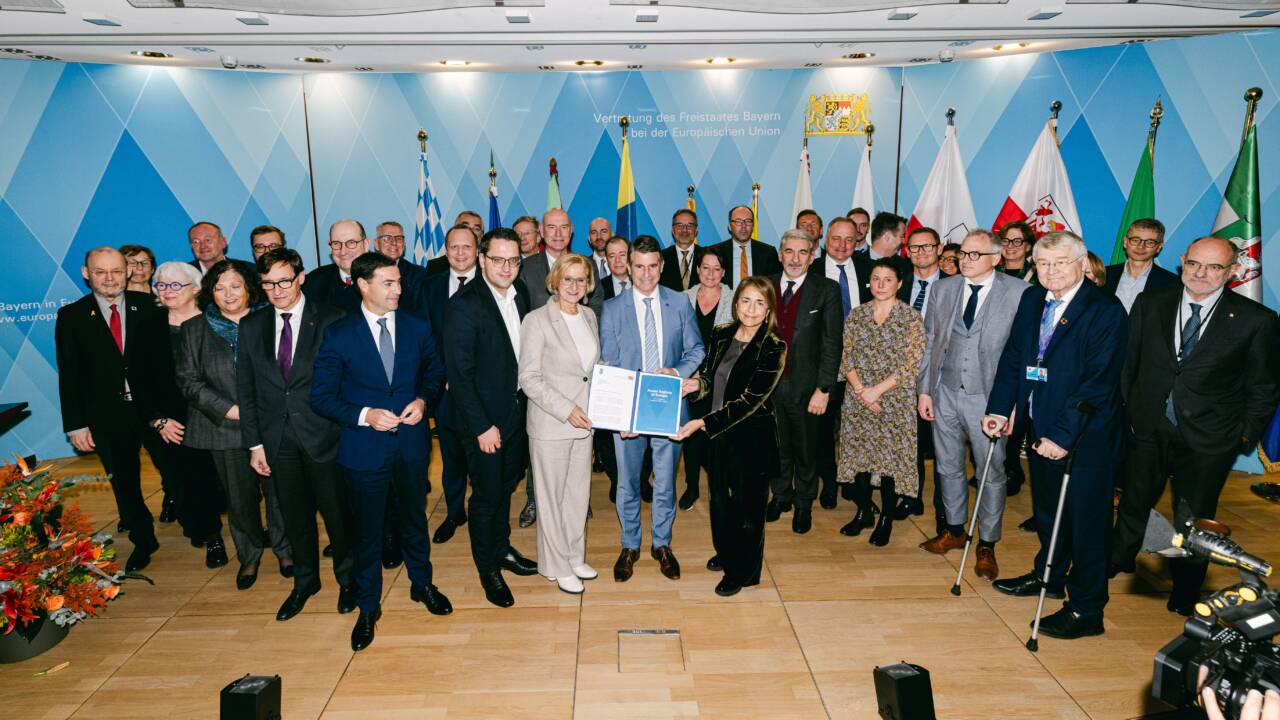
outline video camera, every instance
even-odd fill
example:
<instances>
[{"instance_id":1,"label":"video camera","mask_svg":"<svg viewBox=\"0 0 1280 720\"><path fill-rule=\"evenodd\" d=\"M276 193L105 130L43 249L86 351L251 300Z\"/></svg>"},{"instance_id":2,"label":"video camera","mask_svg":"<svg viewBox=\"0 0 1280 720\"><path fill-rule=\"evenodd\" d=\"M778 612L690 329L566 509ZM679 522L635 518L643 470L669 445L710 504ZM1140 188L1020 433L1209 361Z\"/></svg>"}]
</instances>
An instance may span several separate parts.
<instances>
[{"instance_id":1,"label":"video camera","mask_svg":"<svg viewBox=\"0 0 1280 720\"><path fill-rule=\"evenodd\" d=\"M1215 592L1195 605L1192 617L1186 621L1182 635L1163 647L1155 657L1152 687L1153 696L1176 707L1190 707L1197 704L1201 687L1214 689L1221 712L1229 720L1238 720L1249 690L1280 692L1280 645L1274 644L1274 637L1280 633L1280 591L1269 589L1262 579L1273 572L1270 564L1248 553L1229 538L1230 530L1215 521L1190 519L1181 533L1173 535L1172 547L1159 553L1166 556L1199 558L1218 564L1239 569L1242 582ZM1207 672L1203 683L1199 680L1202 668Z\"/></svg>"}]
</instances>

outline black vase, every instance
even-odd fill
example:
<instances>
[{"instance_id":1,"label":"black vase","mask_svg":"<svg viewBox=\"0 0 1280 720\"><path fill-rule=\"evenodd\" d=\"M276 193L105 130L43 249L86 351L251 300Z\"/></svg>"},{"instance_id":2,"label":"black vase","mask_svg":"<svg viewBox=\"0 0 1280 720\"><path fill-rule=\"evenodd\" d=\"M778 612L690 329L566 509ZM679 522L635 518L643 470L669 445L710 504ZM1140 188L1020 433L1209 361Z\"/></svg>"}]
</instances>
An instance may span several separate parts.
<instances>
[{"instance_id":1,"label":"black vase","mask_svg":"<svg viewBox=\"0 0 1280 720\"><path fill-rule=\"evenodd\" d=\"M53 648L67 636L70 626L60 626L43 616L26 625L15 628L7 634L0 635L0 664L20 662L37 656Z\"/></svg>"}]
</instances>

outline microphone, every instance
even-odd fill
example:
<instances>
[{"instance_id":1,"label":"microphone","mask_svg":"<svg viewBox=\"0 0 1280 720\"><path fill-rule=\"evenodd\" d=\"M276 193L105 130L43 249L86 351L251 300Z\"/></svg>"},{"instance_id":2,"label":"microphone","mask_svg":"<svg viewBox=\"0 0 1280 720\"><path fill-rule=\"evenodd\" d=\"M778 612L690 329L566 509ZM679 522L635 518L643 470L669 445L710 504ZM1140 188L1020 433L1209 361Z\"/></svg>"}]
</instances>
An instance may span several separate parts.
<instances>
[{"instance_id":1,"label":"microphone","mask_svg":"<svg viewBox=\"0 0 1280 720\"><path fill-rule=\"evenodd\" d=\"M1247 552L1236 543L1222 534L1206 531L1195 526L1192 520L1185 532L1174 535L1171 542L1174 547L1182 548L1194 556L1204 558L1221 565L1238 568L1261 577L1269 577L1272 571L1271 565L1260 558Z\"/></svg>"}]
</instances>

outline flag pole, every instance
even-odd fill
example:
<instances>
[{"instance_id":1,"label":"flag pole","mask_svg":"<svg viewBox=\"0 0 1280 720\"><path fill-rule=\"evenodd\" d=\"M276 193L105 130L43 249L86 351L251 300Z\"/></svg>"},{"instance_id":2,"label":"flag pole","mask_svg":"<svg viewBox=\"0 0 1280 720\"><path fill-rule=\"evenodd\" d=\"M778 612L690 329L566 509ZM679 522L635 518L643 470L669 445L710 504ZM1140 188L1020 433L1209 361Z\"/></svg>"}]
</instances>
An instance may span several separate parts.
<instances>
[{"instance_id":1,"label":"flag pole","mask_svg":"<svg viewBox=\"0 0 1280 720\"><path fill-rule=\"evenodd\" d=\"M759 225L758 216L758 202L760 191L760 183L754 182L752 185L752 201L753 225L751 239L758 240L758 229Z\"/></svg>"},{"instance_id":2,"label":"flag pole","mask_svg":"<svg viewBox=\"0 0 1280 720\"><path fill-rule=\"evenodd\" d=\"M1060 140L1057 134L1057 123L1060 111L1063 105L1060 100L1055 100L1051 103L1050 110L1051 108L1050 121L1054 139L1056 144L1060 146Z\"/></svg>"},{"instance_id":3,"label":"flag pole","mask_svg":"<svg viewBox=\"0 0 1280 720\"><path fill-rule=\"evenodd\" d=\"M1263 94L1263 90L1259 87L1252 87L1247 90L1244 95L1247 105L1244 128L1242 134L1242 144L1247 138L1248 132L1253 125L1256 106Z\"/></svg>"},{"instance_id":4,"label":"flag pole","mask_svg":"<svg viewBox=\"0 0 1280 720\"><path fill-rule=\"evenodd\" d=\"M428 139L428 135L424 128L420 128L417 134L417 138L420 144L420 152L425 154L426 150L426 144Z\"/></svg>"},{"instance_id":5,"label":"flag pole","mask_svg":"<svg viewBox=\"0 0 1280 720\"><path fill-rule=\"evenodd\" d=\"M1153 155L1152 159L1154 163L1154 149L1158 129L1164 112L1162 106L1161 98L1159 95L1156 101L1150 112L1150 117L1149 144Z\"/></svg>"},{"instance_id":6,"label":"flag pole","mask_svg":"<svg viewBox=\"0 0 1280 720\"><path fill-rule=\"evenodd\" d=\"M873 145L873 135L875 131L875 124L868 123L865 128L866 144L868 148L868 154L869 156Z\"/></svg>"},{"instance_id":7,"label":"flag pole","mask_svg":"<svg viewBox=\"0 0 1280 720\"><path fill-rule=\"evenodd\" d=\"M954 127L954 118L956 114L956 111L954 107L948 107L945 114L947 121L948 126Z\"/></svg>"}]
</instances>

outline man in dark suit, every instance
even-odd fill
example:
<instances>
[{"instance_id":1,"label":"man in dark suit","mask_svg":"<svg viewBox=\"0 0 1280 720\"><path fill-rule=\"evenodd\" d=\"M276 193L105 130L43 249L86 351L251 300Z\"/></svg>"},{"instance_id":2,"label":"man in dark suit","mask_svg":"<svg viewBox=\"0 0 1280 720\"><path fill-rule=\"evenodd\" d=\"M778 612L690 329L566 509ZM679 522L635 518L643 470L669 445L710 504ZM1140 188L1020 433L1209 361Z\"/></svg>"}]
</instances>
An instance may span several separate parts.
<instances>
[{"instance_id":1,"label":"man in dark suit","mask_svg":"<svg viewBox=\"0 0 1280 720\"><path fill-rule=\"evenodd\" d=\"M432 539L434 543L441 544L452 538L457 529L467 522L465 503L467 479L466 457L463 442L466 432L455 424L451 407L451 394L446 387L446 392L435 412L436 432L442 455L442 482L446 499L447 515L438 526ZM464 287L477 281L477 239L469 226L461 224L454 226L446 236L446 258L449 264L449 271L428 279L425 288L425 305L436 336L437 347L445 348L444 336L445 316L450 299Z\"/></svg>"},{"instance_id":2,"label":"man in dark suit","mask_svg":"<svg viewBox=\"0 0 1280 720\"><path fill-rule=\"evenodd\" d=\"M378 253L367 253L353 260L350 270L363 301L357 311L329 325L314 363L311 402L316 412L339 424L341 431L336 461L343 467L355 525L355 586L360 615L350 637L353 651L360 651L373 642L376 624L381 615L382 572L378 562L388 495L393 484L400 518L403 558L411 582L410 599L424 603L431 614L446 615L453 611L449 600L434 586L425 511L430 442L425 416L436 404L443 390L444 374L429 321L409 313L397 313L401 291L398 270L390 259Z\"/></svg>"},{"instance_id":3,"label":"man in dark suit","mask_svg":"<svg viewBox=\"0 0 1280 720\"><path fill-rule=\"evenodd\" d=\"M351 524L342 472L335 459L340 435L337 425L316 413L310 404L313 364L326 328L342 317L342 312L314 300L308 302L302 292L305 276L301 258L295 250L280 248L261 255L256 264L272 311L252 313L241 322L236 374L243 442L250 447L250 464L259 475L272 478L294 563L294 588L277 612L277 620L286 621L301 612L309 598L321 589L316 512L321 514L332 550L334 574L340 588L338 611L345 614L356 607L351 548Z\"/></svg>"},{"instance_id":4,"label":"man in dark suit","mask_svg":"<svg viewBox=\"0 0 1280 720\"><path fill-rule=\"evenodd\" d=\"M1126 262L1107 266L1105 290L1120 300L1126 311L1130 312L1137 296L1142 292L1179 285L1179 276L1156 265L1154 261L1162 249L1165 231L1164 224L1154 218L1142 218L1133 222L1127 231L1123 246L1126 257Z\"/></svg>"},{"instance_id":5,"label":"man in dark suit","mask_svg":"<svg viewBox=\"0 0 1280 720\"><path fill-rule=\"evenodd\" d=\"M867 236L870 232L871 216L869 211L861 207L855 207L848 212L846 216L854 225L854 253L859 254L865 254L868 250Z\"/></svg>"},{"instance_id":6,"label":"man in dark suit","mask_svg":"<svg viewBox=\"0 0 1280 720\"><path fill-rule=\"evenodd\" d=\"M359 313L361 298L352 278L351 268L354 260L369 251L368 241L362 224L356 220L344 219L336 222L330 228L328 246L334 263L321 266L308 275L308 279L303 291L309 299L314 299L341 310L347 314Z\"/></svg>"},{"instance_id":7,"label":"man in dark suit","mask_svg":"<svg viewBox=\"0 0 1280 720\"><path fill-rule=\"evenodd\" d=\"M697 217L694 211L687 208L681 208L674 213L672 220L672 234L673 244L662 249L663 269L659 282L661 286L682 292L699 283L696 270L702 254L707 251L696 246L697 232Z\"/></svg>"},{"instance_id":8,"label":"man in dark suit","mask_svg":"<svg viewBox=\"0 0 1280 720\"><path fill-rule=\"evenodd\" d=\"M809 274L831 280L837 284L837 300L840 306L840 341L842 345L844 321L854 307L871 300L869 284L870 264L865 253L854 252L858 236L854 221L846 217L836 217L828 224L823 255L810 267ZM831 388L826 411L822 416L818 434L817 459L817 473L821 481L820 503L823 508L834 509L837 505L836 449L837 433L847 382L837 369L837 375Z\"/></svg>"},{"instance_id":9,"label":"man in dark suit","mask_svg":"<svg viewBox=\"0 0 1280 720\"><path fill-rule=\"evenodd\" d=\"M525 416L527 400L518 385L518 360L521 320L529 310L529 300L521 284L516 282L520 261L519 238L511 229L497 228L481 238L478 249L481 280L469 283L451 299L444 320L445 353L452 418L462 437L472 484L468 523L473 558L487 599L499 607L511 607L515 601L501 573L504 569L519 575L536 574L538 565L524 557L510 545L510 497L528 462Z\"/></svg>"},{"instance_id":10,"label":"man in dark suit","mask_svg":"<svg viewBox=\"0 0 1280 720\"><path fill-rule=\"evenodd\" d=\"M771 276L780 272L782 268L777 255L777 249L769 244L750 239L755 222L754 215L749 206L741 205L730 209L728 221L729 239L712 246L709 250L718 253L721 257L725 271L723 282L733 288L745 277L755 275Z\"/></svg>"},{"instance_id":11,"label":"man in dark suit","mask_svg":"<svg viewBox=\"0 0 1280 720\"><path fill-rule=\"evenodd\" d=\"M166 321L150 295L125 290L127 269L125 257L112 247L98 247L87 252L81 272L92 292L58 310L55 331L60 403L64 431L73 447L81 453L97 452L110 481L119 515L134 547L124 567L131 572L145 568L159 545L154 533L153 519L141 492L139 450L147 419L135 404L133 394L150 392L149 382L161 375L169 354Z\"/></svg>"},{"instance_id":12,"label":"man in dark suit","mask_svg":"<svg viewBox=\"0 0 1280 720\"><path fill-rule=\"evenodd\" d=\"M1030 597L1040 591L1068 450L1075 447L1071 476L1062 507L1061 535L1056 545L1047 593L1056 598L1071 597L1061 610L1043 618L1039 631L1051 637L1070 639L1103 633L1103 611L1107 601L1107 545L1112 515L1114 466L1119 456L1122 415L1119 380L1124 358L1128 324L1120 303L1083 277L1087 251L1080 237L1068 232L1050 232L1038 241L1033 252L1039 284L1023 292L994 379L982 423L984 433L991 437L1010 433L1015 414L1029 416L1034 511L1041 546L1032 572L992 583L1001 593Z\"/></svg>"},{"instance_id":13,"label":"man in dark suit","mask_svg":"<svg viewBox=\"0 0 1280 720\"><path fill-rule=\"evenodd\" d=\"M189 244L192 250L193 258L189 263L198 269L202 277L208 269L221 260L226 259L227 241L218 225L209 221L199 221L192 225L188 231Z\"/></svg>"},{"instance_id":14,"label":"man in dark suit","mask_svg":"<svg viewBox=\"0 0 1280 720\"><path fill-rule=\"evenodd\" d=\"M595 277L600 278L608 274L606 254L606 248L609 240L613 235L609 219L602 217L597 217L590 222L588 228L588 242L590 252L586 255L594 267Z\"/></svg>"},{"instance_id":15,"label":"man in dark suit","mask_svg":"<svg viewBox=\"0 0 1280 720\"><path fill-rule=\"evenodd\" d=\"M456 216L453 226L464 225L471 229L477 242L484 232L483 220L479 214L470 210L464 210ZM443 255L429 260L425 266L425 278L431 278L448 271L450 266L448 259Z\"/></svg>"},{"instance_id":16,"label":"man in dark suit","mask_svg":"<svg viewBox=\"0 0 1280 720\"><path fill-rule=\"evenodd\" d=\"M1121 386L1133 435L1126 462L1128 474L1115 528L1111 573L1133 570L1149 515L1171 474L1175 523L1179 527L1190 518L1214 518L1220 493L1238 454L1251 452L1273 416L1280 393L1276 383L1278 320L1272 310L1224 287L1237 274L1236 248L1225 239L1207 236L1192 243L1182 258L1182 288L1147 289L1135 300L1130 316L1130 337ZM1197 560L1170 560L1173 589L1167 604L1170 610L1188 616L1197 601L1208 563Z\"/></svg>"},{"instance_id":17,"label":"man in dark suit","mask_svg":"<svg viewBox=\"0 0 1280 720\"><path fill-rule=\"evenodd\" d=\"M821 217L814 209L803 209L797 214L795 227L809 234L812 240L813 251L816 255L821 244L823 233L823 226Z\"/></svg>"},{"instance_id":18,"label":"man in dark suit","mask_svg":"<svg viewBox=\"0 0 1280 720\"><path fill-rule=\"evenodd\" d=\"M829 403L829 394L838 373L842 346L842 319L838 285L824 277L811 275L809 271L813 257L812 235L805 230L789 229L782 234L779 253L784 272L772 277L778 302L776 314L778 336L787 344L786 364L783 376L773 394L780 459L780 473L772 482L772 498L766 510L766 522L775 521L794 504L792 530L800 535L810 531L812 505L818 493L817 456L821 420Z\"/></svg>"},{"instance_id":19,"label":"man in dark suit","mask_svg":"<svg viewBox=\"0 0 1280 720\"><path fill-rule=\"evenodd\" d=\"M286 247L285 233L280 229L272 225L258 225L250 231L250 245L254 263L261 257L274 249Z\"/></svg>"},{"instance_id":20,"label":"man in dark suit","mask_svg":"<svg viewBox=\"0 0 1280 720\"><path fill-rule=\"evenodd\" d=\"M911 261L901 253L905 231L905 219L893 213L881 212L872 220L868 244L867 258L871 261L881 258L890 258L898 266L906 288L910 283L905 282L913 275L913 267ZM900 299L903 291L900 290Z\"/></svg>"},{"instance_id":21,"label":"man in dark suit","mask_svg":"<svg viewBox=\"0 0 1280 720\"><path fill-rule=\"evenodd\" d=\"M406 247L406 237L403 227L397 220L387 220L377 226L374 241L374 250L381 253L394 261L401 276L402 296L400 309L420 314L425 314L425 308L421 305L423 298L423 286L427 276L425 268L412 262L405 257Z\"/></svg>"}]
</instances>

